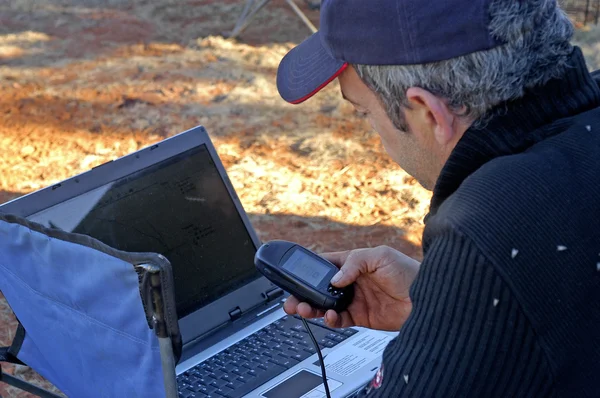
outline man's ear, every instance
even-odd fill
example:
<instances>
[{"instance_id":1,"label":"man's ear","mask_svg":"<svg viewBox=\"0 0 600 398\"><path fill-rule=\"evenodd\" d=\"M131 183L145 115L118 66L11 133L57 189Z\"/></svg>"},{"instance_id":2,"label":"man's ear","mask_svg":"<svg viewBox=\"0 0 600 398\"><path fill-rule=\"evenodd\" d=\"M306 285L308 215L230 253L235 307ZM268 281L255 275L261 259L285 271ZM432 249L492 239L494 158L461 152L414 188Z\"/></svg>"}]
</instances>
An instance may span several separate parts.
<instances>
[{"instance_id":1,"label":"man's ear","mask_svg":"<svg viewBox=\"0 0 600 398\"><path fill-rule=\"evenodd\" d=\"M439 145L447 145L454 137L454 131L453 126L456 116L452 113L444 100L434 95L428 91L418 87L410 87L406 93L410 111L415 116L419 118L420 130L424 130L431 133Z\"/></svg>"}]
</instances>

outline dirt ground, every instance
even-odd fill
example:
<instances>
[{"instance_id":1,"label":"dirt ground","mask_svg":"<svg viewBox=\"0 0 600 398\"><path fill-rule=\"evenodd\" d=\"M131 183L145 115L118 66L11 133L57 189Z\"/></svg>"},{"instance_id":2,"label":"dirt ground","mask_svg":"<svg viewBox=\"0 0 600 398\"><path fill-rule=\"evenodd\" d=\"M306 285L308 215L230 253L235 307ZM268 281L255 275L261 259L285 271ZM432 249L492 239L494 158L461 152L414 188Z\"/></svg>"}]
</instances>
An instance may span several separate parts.
<instances>
[{"instance_id":1,"label":"dirt ground","mask_svg":"<svg viewBox=\"0 0 600 398\"><path fill-rule=\"evenodd\" d=\"M419 259L422 223L431 195L387 157L377 137L340 97L337 84L330 85L322 94L300 106L287 105L279 96L275 86L276 67L287 50L310 34L283 0L272 0L237 41L225 39L243 8L242 0L13 0L0 3L0 203L34 191L193 127L204 124L261 239L292 239L317 251L339 250L387 244ZM0 299L0 345L8 344L14 335L15 322L5 301ZM600 61L597 40L585 32L578 35L591 66ZM14 368L3 365L3 369L40 382L40 378L24 367ZM0 384L1 397L28 397ZM318 27L318 13L297 2Z\"/></svg>"}]
</instances>

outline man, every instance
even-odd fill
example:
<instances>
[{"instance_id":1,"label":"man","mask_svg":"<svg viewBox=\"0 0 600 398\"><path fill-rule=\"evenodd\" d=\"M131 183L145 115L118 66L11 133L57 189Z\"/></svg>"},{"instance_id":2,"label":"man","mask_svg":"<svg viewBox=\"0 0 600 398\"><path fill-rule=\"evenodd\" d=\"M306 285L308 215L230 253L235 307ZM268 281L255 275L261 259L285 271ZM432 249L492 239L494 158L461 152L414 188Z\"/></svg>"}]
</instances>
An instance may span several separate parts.
<instances>
[{"instance_id":1,"label":"man","mask_svg":"<svg viewBox=\"0 0 600 398\"><path fill-rule=\"evenodd\" d=\"M286 311L306 317L324 316L327 324L334 327L355 325L400 332L384 351L382 368L364 392L368 397L600 397L600 173L600 87L587 70L581 51L569 43L573 28L554 0L376 0L323 0L320 31L286 54L279 67L277 81L279 92L287 102L301 103L337 77L344 97L367 116L391 157L433 193L423 237L424 258L421 264L392 249L383 247L323 255L342 268L331 283L340 287L354 282L357 293L347 312L322 314L292 297L285 304Z\"/></svg>"}]
</instances>

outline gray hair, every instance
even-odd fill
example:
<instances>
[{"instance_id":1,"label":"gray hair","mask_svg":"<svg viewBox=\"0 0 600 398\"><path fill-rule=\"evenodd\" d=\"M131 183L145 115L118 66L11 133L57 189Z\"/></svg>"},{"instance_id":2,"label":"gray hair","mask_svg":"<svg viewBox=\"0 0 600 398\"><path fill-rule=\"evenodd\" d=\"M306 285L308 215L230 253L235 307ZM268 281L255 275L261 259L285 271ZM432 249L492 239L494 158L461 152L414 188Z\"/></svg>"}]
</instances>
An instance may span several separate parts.
<instances>
[{"instance_id":1,"label":"gray hair","mask_svg":"<svg viewBox=\"0 0 600 398\"><path fill-rule=\"evenodd\" d=\"M403 110L409 107L405 92L411 87L420 87L446 100L451 110L457 115L481 123L489 110L502 102L523 97L525 89L544 84L553 78L561 76L567 66L569 55L572 50L570 40L573 34L573 27L567 16L554 0L533 0L525 1L503 0L492 0L490 7L490 33L507 44L498 47L439 62L416 65L353 65L361 79L378 95L394 125L402 131L408 131Z\"/></svg>"}]
</instances>

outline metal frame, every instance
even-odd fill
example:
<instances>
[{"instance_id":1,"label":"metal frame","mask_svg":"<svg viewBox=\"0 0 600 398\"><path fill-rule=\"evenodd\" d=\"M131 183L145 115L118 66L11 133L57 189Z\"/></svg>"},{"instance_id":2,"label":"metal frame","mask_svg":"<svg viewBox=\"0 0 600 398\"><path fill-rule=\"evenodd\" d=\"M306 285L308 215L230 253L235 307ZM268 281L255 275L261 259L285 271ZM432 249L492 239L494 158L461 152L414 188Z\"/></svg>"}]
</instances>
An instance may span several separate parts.
<instances>
[{"instance_id":1,"label":"metal frame","mask_svg":"<svg viewBox=\"0 0 600 398\"><path fill-rule=\"evenodd\" d=\"M158 266L150 264L141 264L137 266L150 274L151 298L152 303L151 314L153 329L159 341L160 354L166 398L178 398L178 393L176 375L176 367L172 342L164 315L164 311L161 280L160 275L161 270Z\"/></svg>"},{"instance_id":2,"label":"metal frame","mask_svg":"<svg viewBox=\"0 0 600 398\"><path fill-rule=\"evenodd\" d=\"M0 381L24 391L35 395L44 398L62 398L62 396L57 395L51 392L37 386L29 382L27 382L19 378L3 372L0 365Z\"/></svg>"},{"instance_id":3,"label":"metal frame","mask_svg":"<svg viewBox=\"0 0 600 398\"><path fill-rule=\"evenodd\" d=\"M271 1L269 0L246 0L244 9L230 35L229 38L235 38L241 34L249 25L252 20L259 11ZM296 14L310 30L313 33L317 32L317 29L303 12L296 4L293 0L285 0Z\"/></svg>"}]
</instances>

